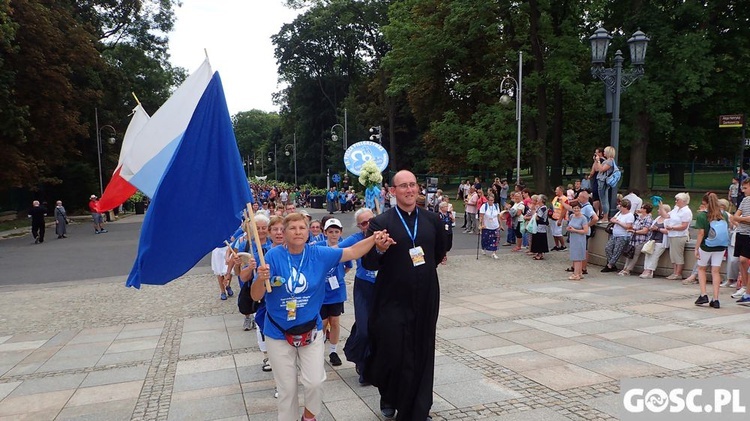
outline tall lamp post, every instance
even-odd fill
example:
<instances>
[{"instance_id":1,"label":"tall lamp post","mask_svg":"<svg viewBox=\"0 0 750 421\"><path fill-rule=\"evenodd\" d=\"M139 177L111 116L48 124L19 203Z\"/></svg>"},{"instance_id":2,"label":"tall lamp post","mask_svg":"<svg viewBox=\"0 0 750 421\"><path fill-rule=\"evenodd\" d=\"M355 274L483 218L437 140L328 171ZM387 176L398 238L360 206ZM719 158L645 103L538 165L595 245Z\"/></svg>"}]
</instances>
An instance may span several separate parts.
<instances>
[{"instance_id":1,"label":"tall lamp post","mask_svg":"<svg viewBox=\"0 0 750 421\"><path fill-rule=\"evenodd\" d=\"M261 167L261 175L262 177L265 173L264 168L264 163L262 157L262 153L261 151L261 156L259 157L258 158L256 153L253 154L257 157L255 160L257 166L258 163Z\"/></svg>"},{"instance_id":2,"label":"tall lamp post","mask_svg":"<svg viewBox=\"0 0 750 421\"><path fill-rule=\"evenodd\" d=\"M297 185L297 162L296 139L296 133L294 136L294 143L285 145L284 150L285 148L285 155L288 156L293 153L294 167L294 183L296 187ZM290 154L290 147L293 150Z\"/></svg>"},{"instance_id":3,"label":"tall lamp post","mask_svg":"<svg viewBox=\"0 0 750 421\"><path fill-rule=\"evenodd\" d=\"M101 158L102 152L102 147L101 130L107 128L112 131L112 134L107 140L110 145L114 144L116 141L115 137L117 133L113 126L109 125L99 126L98 117L98 110L99 109L95 108L95 116L96 134L97 144L98 160L98 164L100 187L100 199L103 195L103 187L102 166L102 162Z\"/></svg>"},{"instance_id":4,"label":"tall lamp post","mask_svg":"<svg viewBox=\"0 0 750 421\"><path fill-rule=\"evenodd\" d=\"M611 146L619 153L620 106L621 94L629 86L644 75L645 71L643 67L648 43L650 39L641 31L637 30L627 42L629 46L632 69L623 69L623 59L621 50L616 50L613 69L604 67L610 40L613 38L605 28L598 28L593 35L589 38L591 46L592 56L591 60L592 64L591 71L593 77L602 80L605 85L606 112L611 113ZM617 186L612 188L610 200L610 217L616 212Z\"/></svg>"},{"instance_id":5,"label":"tall lamp post","mask_svg":"<svg viewBox=\"0 0 750 421\"><path fill-rule=\"evenodd\" d=\"M278 180L278 171L276 153L276 144L274 144L274 152L268 152L268 161L274 163L274 168L275 180L279 181Z\"/></svg>"},{"instance_id":6,"label":"tall lamp post","mask_svg":"<svg viewBox=\"0 0 750 421\"><path fill-rule=\"evenodd\" d=\"M336 133L335 128L337 127L341 128L341 129L343 133L343 149L346 150L348 146L347 145L348 140L347 139L348 135L346 127L341 125L341 124L336 123L338 124L334 124L331 128L331 139L333 142L337 142L339 138L337 134Z\"/></svg>"},{"instance_id":7,"label":"tall lamp post","mask_svg":"<svg viewBox=\"0 0 750 421\"><path fill-rule=\"evenodd\" d=\"M508 75L502 79L500 86L501 90L505 93L500 97L500 102L504 104L510 103L513 93L510 88L515 88L516 113L517 129L517 154L516 177L516 185L520 184L521 180L520 175L521 137L521 128L522 118L521 110L522 80L523 75L522 66L522 52L519 50L519 57L518 80ZM509 87L504 86L509 85Z\"/></svg>"}]
</instances>

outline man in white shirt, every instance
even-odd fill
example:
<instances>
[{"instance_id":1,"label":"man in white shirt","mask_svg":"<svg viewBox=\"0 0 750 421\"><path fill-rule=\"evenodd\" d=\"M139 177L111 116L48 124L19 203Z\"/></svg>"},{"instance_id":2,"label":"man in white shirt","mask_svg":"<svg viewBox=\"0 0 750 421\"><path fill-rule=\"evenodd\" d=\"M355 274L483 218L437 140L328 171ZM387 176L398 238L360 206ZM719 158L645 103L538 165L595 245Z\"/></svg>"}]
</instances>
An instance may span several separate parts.
<instances>
[{"instance_id":1,"label":"man in white shirt","mask_svg":"<svg viewBox=\"0 0 750 421\"><path fill-rule=\"evenodd\" d=\"M630 189L630 191L627 195L622 198L627 199L631 202L630 211L634 213L642 207L643 200L639 196L640 192L636 189Z\"/></svg>"}]
</instances>

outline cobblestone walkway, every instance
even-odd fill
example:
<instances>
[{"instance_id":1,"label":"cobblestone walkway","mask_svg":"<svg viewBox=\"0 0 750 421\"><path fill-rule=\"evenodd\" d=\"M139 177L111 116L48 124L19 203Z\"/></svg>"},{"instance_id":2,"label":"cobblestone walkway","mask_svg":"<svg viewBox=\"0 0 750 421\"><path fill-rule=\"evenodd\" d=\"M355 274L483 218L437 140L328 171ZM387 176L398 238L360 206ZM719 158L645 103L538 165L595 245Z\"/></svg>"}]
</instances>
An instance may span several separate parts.
<instances>
[{"instance_id":1,"label":"cobblestone walkway","mask_svg":"<svg viewBox=\"0 0 750 421\"><path fill-rule=\"evenodd\" d=\"M442 296L438 332L433 414L434 420L610 420L619 418L619 379L627 377L662 377L707 378L721 376L750 377L748 365L737 365L750 355L750 308L736 306L724 289L721 310L693 306L697 288L661 279L647 280L596 273L576 282L566 280L567 253L551 254L541 263L520 255L505 255L498 261L461 255L440 268ZM162 287L125 288L123 279L90 280L39 287L0 287L0 420L84 420L275 420L272 374L260 371L261 358L254 331L244 333L234 300L220 301L212 275L191 275ZM380 420L376 388L359 386L353 365L345 361L341 367L329 367L324 398L325 408L318 420ZM351 300L341 321L345 329L353 323Z\"/></svg>"}]
</instances>

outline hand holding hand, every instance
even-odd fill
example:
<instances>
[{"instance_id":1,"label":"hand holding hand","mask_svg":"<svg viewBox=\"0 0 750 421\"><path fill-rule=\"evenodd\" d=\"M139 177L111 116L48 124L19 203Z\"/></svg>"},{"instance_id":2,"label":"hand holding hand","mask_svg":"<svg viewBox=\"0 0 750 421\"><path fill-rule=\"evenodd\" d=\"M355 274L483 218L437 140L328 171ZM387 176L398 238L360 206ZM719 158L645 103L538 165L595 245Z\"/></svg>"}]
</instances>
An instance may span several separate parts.
<instances>
[{"instance_id":1,"label":"hand holding hand","mask_svg":"<svg viewBox=\"0 0 750 421\"><path fill-rule=\"evenodd\" d=\"M382 253L386 251L391 245L396 243L389 235L385 229L381 231L376 231L372 234L375 238L375 245L378 251Z\"/></svg>"}]
</instances>

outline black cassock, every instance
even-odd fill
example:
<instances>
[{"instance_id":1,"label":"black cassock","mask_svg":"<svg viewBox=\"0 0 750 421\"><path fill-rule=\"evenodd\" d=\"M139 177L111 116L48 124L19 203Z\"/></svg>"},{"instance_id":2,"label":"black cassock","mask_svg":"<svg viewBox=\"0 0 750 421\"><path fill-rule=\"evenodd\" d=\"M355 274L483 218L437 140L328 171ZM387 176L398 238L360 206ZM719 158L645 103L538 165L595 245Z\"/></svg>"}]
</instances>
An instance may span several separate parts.
<instances>
[{"instance_id":1,"label":"black cassock","mask_svg":"<svg viewBox=\"0 0 750 421\"><path fill-rule=\"evenodd\" d=\"M396 242L382 256L373 248L361 261L367 270L378 270L374 291L373 305L369 320L370 353L365 373L366 380L378 387L383 400L397 409L397 420L425 420L429 413L433 399L434 364L436 327L439 309L439 285L436 267L445 257L444 227L436 213L421 209L415 210L410 214L394 207L370 221L368 236L374 231L385 229ZM425 263L419 266L414 266L409 252L415 245L423 248ZM416 220L416 237L413 243L406 227L414 234Z\"/></svg>"}]
</instances>

